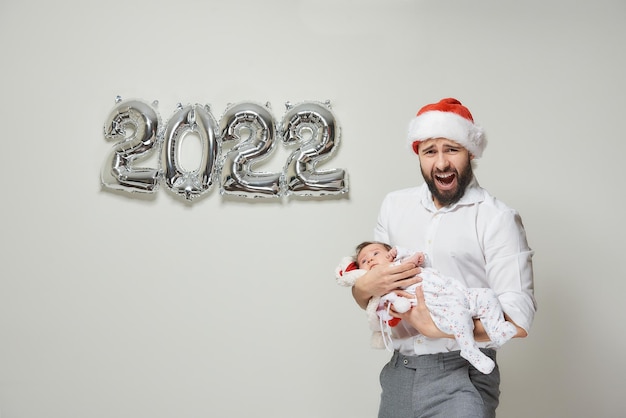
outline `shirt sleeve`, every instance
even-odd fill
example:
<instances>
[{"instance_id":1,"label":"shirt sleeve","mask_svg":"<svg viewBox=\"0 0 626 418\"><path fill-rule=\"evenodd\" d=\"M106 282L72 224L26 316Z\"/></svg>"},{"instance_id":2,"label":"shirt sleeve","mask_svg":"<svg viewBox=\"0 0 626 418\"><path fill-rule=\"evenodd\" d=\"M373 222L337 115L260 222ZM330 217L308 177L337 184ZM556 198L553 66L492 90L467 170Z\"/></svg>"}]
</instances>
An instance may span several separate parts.
<instances>
[{"instance_id":1,"label":"shirt sleeve","mask_svg":"<svg viewBox=\"0 0 626 418\"><path fill-rule=\"evenodd\" d=\"M504 312L519 326L528 332L532 324L536 310L536 302L534 296L534 279L532 261L533 252L528 245L525 231L521 218L517 212L512 210L502 211L499 216L491 220L486 228L485 245L484 249L487 279L491 288L496 292L500 301Z\"/></svg>"},{"instance_id":2,"label":"shirt sleeve","mask_svg":"<svg viewBox=\"0 0 626 418\"><path fill-rule=\"evenodd\" d=\"M387 243L391 243L390 242L389 234L387 228L387 216L389 209L389 198L388 196L383 199L379 213L376 225L374 229L374 240Z\"/></svg>"}]
</instances>

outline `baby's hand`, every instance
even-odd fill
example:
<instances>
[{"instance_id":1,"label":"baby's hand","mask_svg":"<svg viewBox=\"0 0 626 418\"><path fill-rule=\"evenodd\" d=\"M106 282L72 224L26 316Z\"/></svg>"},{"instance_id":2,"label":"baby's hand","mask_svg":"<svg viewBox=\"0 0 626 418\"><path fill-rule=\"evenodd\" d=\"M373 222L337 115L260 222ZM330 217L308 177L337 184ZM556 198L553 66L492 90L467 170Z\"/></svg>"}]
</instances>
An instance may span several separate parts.
<instances>
[{"instance_id":1,"label":"baby's hand","mask_svg":"<svg viewBox=\"0 0 626 418\"><path fill-rule=\"evenodd\" d=\"M392 261L394 261L397 256L397 252L398 252L396 247L394 247L390 250L389 250L386 256L387 260L391 262Z\"/></svg>"},{"instance_id":2,"label":"baby's hand","mask_svg":"<svg viewBox=\"0 0 626 418\"><path fill-rule=\"evenodd\" d=\"M414 263L418 267L423 265L425 261L425 257L424 253L419 252L412 255L404 261L406 262L410 262Z\"/></svg>"}]
</instances>

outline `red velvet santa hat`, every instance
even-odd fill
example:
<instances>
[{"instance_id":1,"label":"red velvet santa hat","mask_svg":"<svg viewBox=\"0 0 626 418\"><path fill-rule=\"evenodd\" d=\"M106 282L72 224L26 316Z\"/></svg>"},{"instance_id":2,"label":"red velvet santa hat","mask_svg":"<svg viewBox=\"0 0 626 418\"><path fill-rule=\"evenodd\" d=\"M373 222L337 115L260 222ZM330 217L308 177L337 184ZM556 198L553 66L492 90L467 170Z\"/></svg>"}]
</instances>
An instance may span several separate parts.
<instances>
[{"instance_id":1,"label":"red velvet santa hat","mask_svg":"<svg viewBox=\"0 0 626 418\"><path fill-rule=\"evenodd\" d=\"M455 141L464 147L476 158L480 158L487 144L486 137L482 128L475 123L469 110L454 98L445 98L436 103L427 105L421 108L414 119L410 122L408 136L409 145L417 155L420 141L433 138L446 138Z\"/></svg>"}]
</instances>

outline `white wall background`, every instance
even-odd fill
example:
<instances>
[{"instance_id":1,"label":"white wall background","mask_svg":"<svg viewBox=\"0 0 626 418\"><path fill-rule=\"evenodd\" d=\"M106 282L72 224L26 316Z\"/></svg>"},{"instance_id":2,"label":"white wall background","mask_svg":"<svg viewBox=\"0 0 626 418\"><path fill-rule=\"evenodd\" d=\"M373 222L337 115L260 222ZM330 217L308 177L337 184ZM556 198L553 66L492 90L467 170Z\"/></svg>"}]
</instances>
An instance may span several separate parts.
<instances>
[{"instance_id":1,"label":"white wall background","mask_svg":"<svg viewBox=\"0 0 626 418\"><path fill-rule=\"evenodd\" d=\"M376 417L379 391L378 373L389 354L370 349L364 315L333 279L334 265L360 240L370 238L381 199L387 191L421 182L417 162L403 147L408 122L421 105L452 95L463 100L486 130L491 141L476 171L480 183L522 214L535 255L536 293L540 308L530 337L507 344L499 353L503 378L500 417L619 417L626 411L623 389L625 336L620 322L624 319L624 150L626 4L622 1L457 1L373 0L171 1L139 0L24 2L0 2L0 115L3 151L0 274L0 413L3 418L138 418L268 416L309 418ZM340 150L327 166L344 168L350 173L351 193L343 199L264 201L224 199L216 189L189 205L162 187L152 198L102 191L98 171L112 145L103 138L102 127L116 96L158 101L162 119L170 118L177 103L210 103L217 118L232 101L272 102L275 117L282 117L284 101L331 100L343 132ZM281 169L281 157L266 162L265 171Z\"/></svg>"}]
</instances>

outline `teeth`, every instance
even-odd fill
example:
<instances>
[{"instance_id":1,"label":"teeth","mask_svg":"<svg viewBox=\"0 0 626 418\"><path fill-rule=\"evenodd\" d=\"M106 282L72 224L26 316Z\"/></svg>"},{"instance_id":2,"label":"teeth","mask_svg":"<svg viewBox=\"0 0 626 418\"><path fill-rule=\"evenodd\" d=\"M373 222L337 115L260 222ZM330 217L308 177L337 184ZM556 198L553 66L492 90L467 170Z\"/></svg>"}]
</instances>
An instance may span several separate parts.
<instances>
[{"instance_id":1,"label":"teeth","mask_svg":"<svg viewBox=\"0 0 626 418\"><path fill-rule=\"evenodd\" d=\"M441 174L435 175L439 178L448 178L454 175L452 174L454 173L449 173L445 174Z\"/></svg>"}]
</instances>

